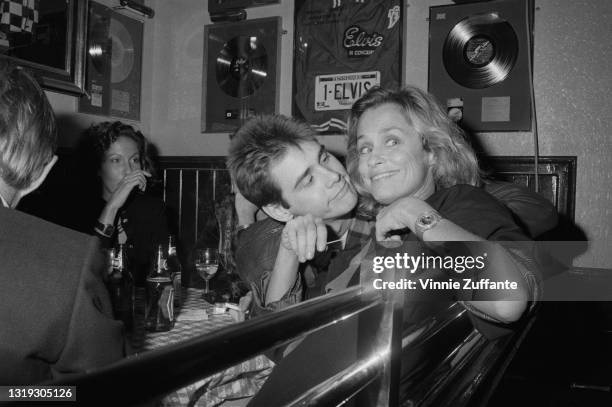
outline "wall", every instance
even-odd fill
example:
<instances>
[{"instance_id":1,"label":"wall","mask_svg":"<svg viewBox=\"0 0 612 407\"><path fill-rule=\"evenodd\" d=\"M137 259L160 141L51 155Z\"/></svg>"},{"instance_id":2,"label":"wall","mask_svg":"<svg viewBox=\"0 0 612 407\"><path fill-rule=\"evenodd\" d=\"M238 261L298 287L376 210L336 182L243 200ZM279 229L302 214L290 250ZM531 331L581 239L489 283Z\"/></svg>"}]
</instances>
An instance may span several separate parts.
<instances>
[{"instance_id":1,"label":"wall","mask_svg":"<svg viewBox=\"0 0 612 407\"><path fill-rule=\"evenodd\" d=\"M586 234L591 248L574 263L586 267L612 267L612 143L612 123L607 119L611 111L612 71L609 66L612 55L612 26L608 23L612 17L612 2L605 0L585 0L569 2L564 0L536 0L534 28L534 80L538 126L540 155L576 155L577 159L576 223ZM407 55L406 62L406 83L427 84L427 59L428 23L429 6L452 3L450 1L420 0L406 0L407 31L405 36ZM477 135L479 141L491 155L533 155L533 133L510 133L490 133Z\"/></svg>"},{"instance_id":2,"label":"wall","mask_svg":"<svg viewBox=\"0 0 612 407\"><path fill-rule=\"evenodd\" d=\"M587 267L612 267L612 253L609 249L612 229L612 127L609 121L604 119L609 114L612 77L609 62L612 55L611 32L612 3L607 0L536 0L535 26L534 75L541 155L576 155L578 159L576 222L585 232L592 248L575 263ZM203 45L203 26L210 23L205 0L155 0L146 2L156 10L155 19L146 21L143 72L143 104L141 126L157 145L163 155L201 155L218 156L226 154L229 142L228 134L201 134L200 127ZM405 0L405 83L427 84L428 8L433 5L447 4L451 1L421 0ZM282 16L285 33L282 37L280 112L290 114L293 37L293 1L282 0L281 4L248 9L249 19L277 15ZM495 155L529 155L533 152L532 133L491 133L477 135L482 145ZM73 98L60 95L51 95L52 102L60 113L74 116L74 127L86 125L92 118L85 115L73 115L76 108ZM343 136L328 136L321 139L333 150L342 152L344 144Z\"/></svg>"}]
</instances>

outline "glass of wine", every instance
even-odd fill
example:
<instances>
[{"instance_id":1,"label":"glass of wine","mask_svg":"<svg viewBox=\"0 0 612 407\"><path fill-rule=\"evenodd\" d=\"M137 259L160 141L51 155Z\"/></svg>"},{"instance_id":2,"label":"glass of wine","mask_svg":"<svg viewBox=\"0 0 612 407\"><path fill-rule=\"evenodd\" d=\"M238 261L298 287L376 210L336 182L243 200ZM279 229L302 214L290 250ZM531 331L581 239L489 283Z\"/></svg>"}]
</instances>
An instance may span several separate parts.
<instances>
[{"instance_id":1,"label":"glass of wine","mask_svg":"<svg viewBox=\"0 0 612 407\"><path fill-rule=\"evenodd\" d=\"M208 247L206 248L197 248L195 252L195 266L196 270L200 276L205 282L205 290L203 296L204 299L210 302L211 297L214 297L213 292L209 288L209 281L217 272L219 265L219 257L217 248L212 248Z\"/></svg>"}]
</instances>

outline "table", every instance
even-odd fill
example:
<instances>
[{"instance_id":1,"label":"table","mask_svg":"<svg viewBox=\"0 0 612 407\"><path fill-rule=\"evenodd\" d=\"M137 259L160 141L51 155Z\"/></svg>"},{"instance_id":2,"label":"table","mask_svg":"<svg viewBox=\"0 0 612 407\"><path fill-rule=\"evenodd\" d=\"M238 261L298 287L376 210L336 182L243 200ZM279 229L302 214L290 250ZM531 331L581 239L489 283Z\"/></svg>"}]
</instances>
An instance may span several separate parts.
<instances>
[{"instance_id":1,"label":"table","mask_svg":"<svg viewBox=\"0 0 612 407\"><path fill-rule=\"evenodd\" d=\"M130 336L133 349L137 354L166 345L183 341L227 326L236 323L229 313L213 314L213 306L205 301L202 297L203 289L182 288L183 304L180 308L175 310L176 323L173 329L165 332L147 332L144 328L144 289L137 289L136 296L136 310L135 327ZM274 367L274 363L264 355L260 355L191 384L168 395L161 402L161 406L216 406L228 400L252 397L263 385ZM184 316L203 309L207 311L208 319L202 320L183 320Z\"/></svg>"}]
</instances>

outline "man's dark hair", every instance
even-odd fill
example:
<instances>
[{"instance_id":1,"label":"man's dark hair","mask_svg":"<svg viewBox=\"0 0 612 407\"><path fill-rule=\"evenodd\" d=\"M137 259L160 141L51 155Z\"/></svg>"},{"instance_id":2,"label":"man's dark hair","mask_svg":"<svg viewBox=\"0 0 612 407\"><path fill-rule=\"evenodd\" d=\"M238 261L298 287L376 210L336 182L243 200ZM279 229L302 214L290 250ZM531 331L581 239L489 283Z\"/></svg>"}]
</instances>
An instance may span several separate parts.
<instances>
[{"instance_id":1,"label":"man's dark hair","mask_svg":"<svg viewBox=\"0 0 612 407\"><path fill-rule=\"evenodd\" d=\"M281 191L270 175L270 165L283 157L290 146L300 148L300 143L307 141L316 141L313 130L306 123L281 115L267 115L254 118L245 123L233 136L230 148L227 164L232 177L241 193L254 204L261 207L270 204L280 204L286 207L288 206L282 197Z\"/></svg>"}]
</instances>

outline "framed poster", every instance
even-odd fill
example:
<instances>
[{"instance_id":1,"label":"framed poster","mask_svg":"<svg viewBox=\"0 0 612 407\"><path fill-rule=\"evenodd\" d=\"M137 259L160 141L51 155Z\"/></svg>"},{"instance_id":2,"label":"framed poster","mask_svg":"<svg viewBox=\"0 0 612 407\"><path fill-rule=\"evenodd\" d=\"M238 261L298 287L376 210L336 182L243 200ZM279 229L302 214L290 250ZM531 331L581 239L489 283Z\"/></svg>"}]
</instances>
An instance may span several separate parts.
<instances>
[{"instance_id":1,"label":"framed poster","mask_svg":"<svg viewBox=\"0 0 612 407\"><path fill-rule=\"evenodd\" d=\"M143 22L123 15L102 4L92 1L89 9L85 88L85 94L80 98L78 108L79 112L122 118L136 121L140 120L142 51L143 37Z\"/></svg>"},{"instance_id":2,"label":"framed poster","mask_svg":"<svg viewBox=\"0 0 612 407\"><path fill-rule=\"evenodd\" d=\"M401 85L402 35L402 0L297 0L295 8L295 38L292 115L308 122L321 134L337 134L346 131L346 116L352 104L372 86L397 87Z\"/></svg>"},{"instance_id":3,"label":"framed poster","mask_svg":"<svg viewBox=\"0 0 612 407\"><path fill-rule=\"evenodd\" d=\"M0 5L0 58L8 58L33 71L41 81L43 88L73 94L82 94L84 83L84 59L88 0L1 0Z\"/></svg>"}]
</instances>

